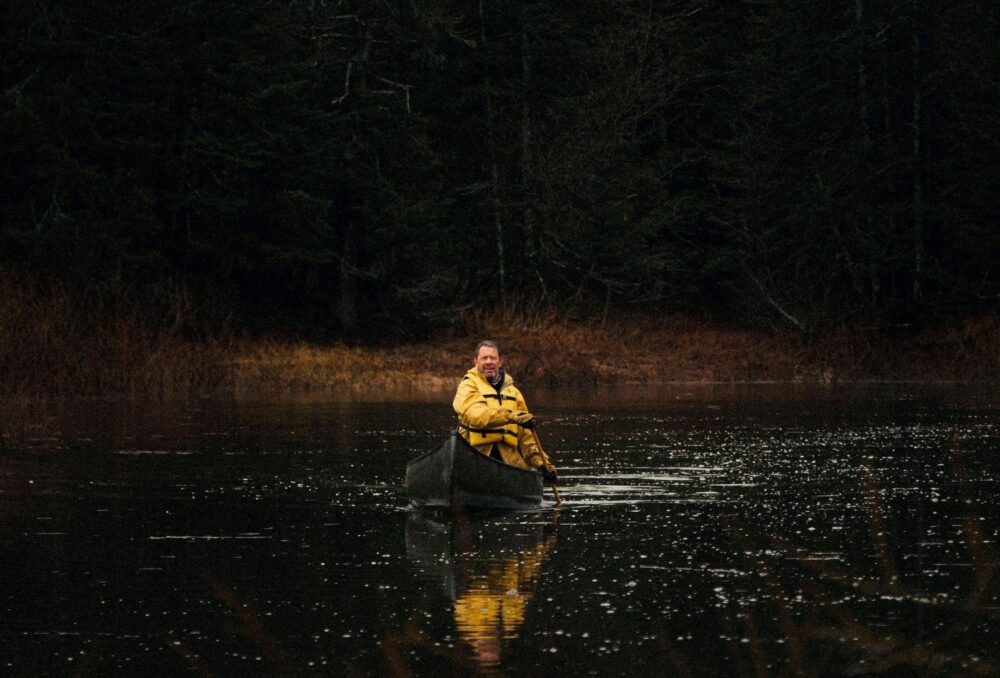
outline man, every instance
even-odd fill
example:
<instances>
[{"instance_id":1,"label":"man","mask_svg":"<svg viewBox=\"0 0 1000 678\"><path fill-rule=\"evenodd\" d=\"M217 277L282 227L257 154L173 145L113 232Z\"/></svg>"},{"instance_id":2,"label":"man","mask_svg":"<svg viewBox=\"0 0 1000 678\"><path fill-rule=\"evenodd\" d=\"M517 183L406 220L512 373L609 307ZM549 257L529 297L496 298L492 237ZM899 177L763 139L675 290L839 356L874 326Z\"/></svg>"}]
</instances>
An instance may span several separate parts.
<instances>
[{"instance_id":1,"label":"man","mask_svg":"<svg viewBox=\"0 0 1000 678\"><path fill-rule=\"evenodd\" d=\"M474 352L474 367L467 372L458 386L453 405L458 417L460 434L481 453L519 468L535 468L541 472L546 483L551 484L557 481L556 469L539 444L533 431L535 423L522 395L502 368L498 345L492 341L481 341Z\"/></svg>"}]
</instances>

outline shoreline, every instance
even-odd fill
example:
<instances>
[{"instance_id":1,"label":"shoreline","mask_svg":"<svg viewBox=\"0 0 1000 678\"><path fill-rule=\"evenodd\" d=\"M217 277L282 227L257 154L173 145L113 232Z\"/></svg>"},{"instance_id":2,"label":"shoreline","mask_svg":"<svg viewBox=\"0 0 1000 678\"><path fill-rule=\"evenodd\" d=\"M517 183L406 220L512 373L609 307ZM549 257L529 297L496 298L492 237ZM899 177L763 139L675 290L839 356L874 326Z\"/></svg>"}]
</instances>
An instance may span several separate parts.
<instances>
[{"instance_id":1,"label":"shoreline","mask_svg":"<svg viewBox=\"0 0 1000 678\"><path fill-rule=\"evenodd\" d=\"M325 345L272 342L244 345L226 381L235 391L258 390L285 391L382 389L403 383L426 389L451 388L471 365L471 352L481 336L499 340L505 367L517 382L534 388L611 385L693 385L770 384L807 385L870 384L1000 384L1000 321L992 315L956 327L938 328L911 335L894 336L841 332L810 341L788 335L723 329L687 319L671 319L655 323L641 321L611 325L595 325L554 320L537 326L504 331L503 319L485 323L474 331L413 345L364 349L338 344Z\"/></svg>"},{"instance_id":2,"label":"shoreline","mask_svg":"<svg viewBox=\"0 0 1000 678\"><path fill-rule=\"evenodd\" d=\"M141 399L324 393L380 398L386 393L433 393L450 391L472 363L472 350L482 337L499 341L505 367L518 383L530 388L656 384L662 386L757 385L1000 384L1000 317L990 313L923 330L838 330L812 339L788 333L731 329L683 317L657 319L626 318L613 322L571 320L552 314L505 311L463 319L458 329L418 343L367 346L262 338L229 338L206 332L187 333L174 327L155 329L142 317L110 318L82 327L77 312L64 307L47 315L61 322L31 323L44 314L28 314L17 323L0 324L6 339L0 349L0 399L26 401L81 397L131 397ZM53 331L58 326L74 331Z\"/></svg>"}]
</instances>

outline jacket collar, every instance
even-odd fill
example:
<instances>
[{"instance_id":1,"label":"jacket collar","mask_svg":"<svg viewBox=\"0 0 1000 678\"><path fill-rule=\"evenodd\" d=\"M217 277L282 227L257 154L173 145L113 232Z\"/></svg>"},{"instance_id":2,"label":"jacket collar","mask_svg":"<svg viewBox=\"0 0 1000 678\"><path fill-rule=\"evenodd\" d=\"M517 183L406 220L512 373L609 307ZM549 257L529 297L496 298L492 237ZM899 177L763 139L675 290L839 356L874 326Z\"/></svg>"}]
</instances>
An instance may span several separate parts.
<instances>
[{"instance_id":1,"label":"jacket collar","mask_svg":"<svg viewBox=\"0 0 1000 678\"><path fill-rule=\"evenodd\" d=\"M466 374L466 376L476 379L492 388L498 388L500 389L505 388L513 383L513 379L508 373L504 372L504 378L502 383L495 387L475 368L473 366Z\"/></svg>"}]
</instances>

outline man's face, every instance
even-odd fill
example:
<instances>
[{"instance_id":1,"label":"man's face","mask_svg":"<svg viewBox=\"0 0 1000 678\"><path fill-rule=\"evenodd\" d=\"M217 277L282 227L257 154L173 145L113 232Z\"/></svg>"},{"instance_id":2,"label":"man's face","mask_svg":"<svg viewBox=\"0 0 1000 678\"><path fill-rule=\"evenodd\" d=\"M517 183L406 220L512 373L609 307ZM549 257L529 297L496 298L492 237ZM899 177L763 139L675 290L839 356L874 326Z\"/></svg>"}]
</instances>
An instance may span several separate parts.
<instances>
[{"instance_id":1,"label":"man's face","mask_svg":"<svg viewBox=\"0 0 1000 678\"><path fill-rule=\"evenodd\" d=\"M492 378L496 376L501 366L501 362L499 354L495 347L484 346L479 348L479 352L475 360L475 366L480 373L489 378Z\"/></svg>"}]
</instances>

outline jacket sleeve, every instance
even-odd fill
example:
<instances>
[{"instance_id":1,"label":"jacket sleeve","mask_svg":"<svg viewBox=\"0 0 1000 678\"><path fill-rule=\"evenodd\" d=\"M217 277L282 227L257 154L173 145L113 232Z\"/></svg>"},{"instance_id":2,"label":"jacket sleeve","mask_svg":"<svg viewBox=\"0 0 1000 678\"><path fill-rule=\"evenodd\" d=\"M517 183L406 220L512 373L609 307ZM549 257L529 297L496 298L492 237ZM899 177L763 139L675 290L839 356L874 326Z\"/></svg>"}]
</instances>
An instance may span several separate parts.
<instances>
[{"instance_id":1,"label":"jacket sleeve","mask_svg":"<svg viewBox=\"0 0 1000 678\"><path fill-rule=\"evenodd\" d=\"M534 431L523 427L519 427L518 438L518 445L520 454L530 468L537 468L545 465L551 463L549 458L540 445ZM517 393L517 409L520 411L528 411L526 403L519 390Z\"/></svg>"},{"instance_id":2,"label":"jacket sleeve","mask_svg":"<svg viewBox=\"0 0 1000 678\"><path fill-rule=\"evenodd\" d=\"M457 415L461 424L473 428L488 428L500 426L506 424L510 421L511 412L496 405L492 405L483 398L474 384L468 379L463 379L458 386L453 403L453 408Z\"/></svg>"}]
</instances>

